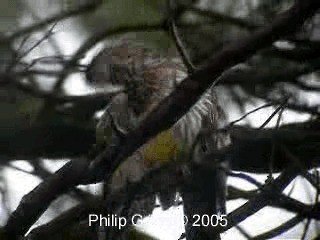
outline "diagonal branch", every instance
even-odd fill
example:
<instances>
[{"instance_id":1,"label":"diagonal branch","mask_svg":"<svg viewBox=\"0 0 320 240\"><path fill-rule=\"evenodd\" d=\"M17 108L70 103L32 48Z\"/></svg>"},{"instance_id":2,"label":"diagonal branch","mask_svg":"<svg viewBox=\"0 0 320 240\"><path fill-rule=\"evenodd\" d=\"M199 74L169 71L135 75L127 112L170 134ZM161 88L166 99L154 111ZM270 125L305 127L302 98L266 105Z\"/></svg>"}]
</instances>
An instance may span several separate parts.
<instances>
[{"instance_id":1,"label":"diagonal branch","mask_svg":"<svg viewBox=\"0 0 320 240\"><path fill-rule=\"evenodd\" d=\"M191 106L197 101L203 92L213 84L217 84L217 78L227 69L245 60L261 49L271 44L276 40L283 36L293 32L300 25L302 25L305 19L313 15L320 6L320 2L316 1L303 2L298 1L291 9L280 15L273 23L266 27L257 31L249 37L238 43L231 44L225 48L212 59L210 64L195 72L186 78L175 90L175 91L162 101L156 109L150 113L138 128L132 132L117 146L108 148L96 158L91 166L90 177L94 177L93 181L99 181L105 177L106 172L110 175L119 165L120 163L140 146L160 132L169 128L188 111Z\"/></svg>"},{"instance_id":2,"label":"diagonal branch","mask_svg":"<svg viewBox=\"0 0 320 240\"><path fill-rule=\"evenodd\" d=\"M221 226L217 227L217 231L222 232L227 230L234 226L238 225L241 222L247 218L263 208L268 205L272 202L272 196L276 193L281 193L285 187L289 185L292 180L296 177L300 170L296 167L292 167L283 171L280 176L271 183L269 185L265 185L261 193L260 193L250 200L243 205L232 212L227 216L227 226Z\"/></svg>"},{"instance_id":3,"label":"diagonal branch","mask_svg":"<svg viewBox=\"0 0 320 240\"><path fill-rule=\"evenodd\" d=\"M54 174L49 177L45 180L28 194L23 197L18 207L13 214L11 214L10 218L7 223L5 230L7 235L7 239L18 239L18 236L24 235L28 230L33 223L37 220L39 216L39 212L42 213L46 210L50 203L55 199L61 194L66 192L76 185L77 186L78 178L82 176L87 169L88 164L85 159L78 159L78 161L71 161L67 163L64 167L60 169Z\"/></svg>"}]
</instances>

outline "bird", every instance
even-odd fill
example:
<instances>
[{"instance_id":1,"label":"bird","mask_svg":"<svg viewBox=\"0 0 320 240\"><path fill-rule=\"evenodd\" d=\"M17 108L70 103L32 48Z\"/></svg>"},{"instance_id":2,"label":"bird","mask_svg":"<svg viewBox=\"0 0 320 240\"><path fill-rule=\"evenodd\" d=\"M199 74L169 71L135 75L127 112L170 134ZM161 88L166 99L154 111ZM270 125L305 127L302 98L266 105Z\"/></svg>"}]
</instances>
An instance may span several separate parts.
<instances>
[{"instance_id":1,"label":"bird","mask_svg":"<svg viewBox=\"0 0 320 240\"><path fill-rule=\"evenodd\" d=\"M187 71L179 57L168 57L152 49L145 46L143 42L123 40L112 46L108 46L103 49L93 58L86 71L87 82L97 88L117 87L121 90L112 99L105 109L97 124L97 141L106 144L111 144L116 139L135 129L150 112L183 81L187 75ZM198 162L209 148L217 148L227 145L229 140L226 136L221 136L210 134L218 127L220 119L225 117L218 103L215 91L212 87L207 90L182 118L177 121L171 128L160 133L137 150L134 154L121 164L115 172L111 180L111 188L118 189L130 182L138 181L148 171L171 161L180 161L179 157L187 159L192 156L191 161ZM162 192L158 194L161 207L165 210L177 203L177 192ZM216 202L219 209L225 209L224 200ZM153 207L149 205L147 208L151 211ZM199 144L194 143L200 139ZM223 188L220 192L226 192ZM225 184L220 185L225 188Z\"/></svg>"}]
</instances>

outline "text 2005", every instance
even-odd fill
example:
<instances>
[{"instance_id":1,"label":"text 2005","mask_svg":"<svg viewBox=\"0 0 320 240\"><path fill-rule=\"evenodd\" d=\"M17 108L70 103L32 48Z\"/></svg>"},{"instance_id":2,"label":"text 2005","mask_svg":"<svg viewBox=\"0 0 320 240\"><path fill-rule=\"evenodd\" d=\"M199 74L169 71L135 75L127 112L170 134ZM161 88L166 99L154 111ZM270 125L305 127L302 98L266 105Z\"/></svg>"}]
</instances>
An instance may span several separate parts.
<instances>
[{"instance_id":1,"label":"text 2005","mask_svg":"<svg viewBox=\"0 0 320 240\"><path fill-rule=\"evenodd\" d=\"M210 215L205 214L203 215L196 214L192 216L192 226L195 227L215 227L219 226L226 227L228 222L227 219L227 215L223 214L219 215L216 214Z\"/></svg>"}]
</instances>

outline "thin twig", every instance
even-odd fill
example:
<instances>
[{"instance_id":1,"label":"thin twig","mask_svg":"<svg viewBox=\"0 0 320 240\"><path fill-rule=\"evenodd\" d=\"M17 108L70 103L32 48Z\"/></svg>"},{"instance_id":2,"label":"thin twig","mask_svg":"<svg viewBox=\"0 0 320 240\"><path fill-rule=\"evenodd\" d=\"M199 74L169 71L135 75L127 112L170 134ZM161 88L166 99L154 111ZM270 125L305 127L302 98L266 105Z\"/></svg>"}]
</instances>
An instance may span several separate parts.
<instances>
[{"instance_id":1,"label":"thin twig","mask_svg":"<svg viewBox=\"0 0 320 240\"><path fill-rule=\"evenodd\" d=\"M56 26L56 22L46 33L43 37L36 42L33 46L29 48L26 52L19 54L19 50L17 50L15 55L16 55L12 60L10 64L9 63L6 69L6 72L9 73L14 66L18 64L20 60L26 56L28 54L42 43L52 35L54 27ZM29 35L25 38L24 38L19 48L20 49L23 45L24 43L30 35Z\"/></svg>"},{"instance_id":2,"label":"thin twig","mask_svg":"<svg viewBox=\"0 0 320 240\"><path fill-rule=\"evenodd\" d=\"M311 115L320 116L320 107L316 105L317 106L309 106L306 104L300 104L289 102L286 103L286 108L294 111L311 114ZM259 96L259 97L264 99L275 104L282 104L283 102L282 100L274 99L267 97Z\"/></svg>"},{"instance_id":3,"label":"thin twig","mask_svg":"<svg viewBox=\"0 0 320 240\"><path fill-rule=\"evenodd\" d=\"M235 120L229 123L228 127L232 127L235 124L241 121L253 113L254 113L260 110L274 105L275 104L270 103L266 103L268 104L265 104L250 111L246 113L238 119Z\"/></svg>"},{"instance_id":4,"label":"thin twig","mask_svg":"<svg viewBox=\"0 0 320 240\"><path fill-rule=\"evenodd\" d=\"M169 31L173 38L177 49L181 57L183 62L186 67L189 74L192 74L196 69L191 60L184 45L179 36L179 33L175 22L177 18L176 14L177 10L175 11L173 10L172 1L173 0L168 0L167 3L168 10L169 14L168 20L169 26ZM182 13L181 11L179 15L183 14ZM184 8L183 11L184 13Z\"/></svg>"},{"instance_id":5,"label":"thin twig","mask_svg":"<svg viewBox=\"0 0 320 240\"><path fill-rule=\"evenodd\" d=\"M176 24L174 20L171 20L171 30L173 38L174 38L177 49L179 52L183 62L186 67L189 74L192 74L196 69L196 68L193 64L186 49L179 36L179 33Z\"/></svg>"},{"instance_id":6,"label":"thin twig","mask_svg":"<svg viewBox=\"0 0 320 240\"><path fill-rule=\"evenodd\" d=\"M275 159L275 151L276 147L275 140L273 140L272 143L271 153L270 157L269 166L269 174L268 176L269 180L273 179L273 167ZM282 107L279 113L277 121L275 128L275 130L278 130L280 126L280 124L281 118L285 108L283 107Z\"/></svg>"},{"instance_id":7,"label":"thin twig","mask_svg":"<svg viewBox=\"0 0 320 240\"><path fill-rule=\"evenodd\" d=\"M40 39L31 47L25 52L20 55L16 60L16 62L18 62L27 55L33 50L46 40L50 38L54 33L53 31L55 27L57 24L58 23L54 23L42 38Z\"/></svg>"},{"instance_id":8,"label":"thin twig","mask_svg":"<svg viewBox=\"0 0 320 240\"><path fill-rule=\"evenodd\" d=\"M263 129L273 118L283 107L281 104L280 106L278 106L275 110L267 119L258 129Z\"/></svg>"},{"instance_id":9,"label":"thin twig","mask_svg":"<svg viewBox=\"0 0 320 240\"><path fill-rule=\"evenodd\" d=\"M31 32L38 31L44 27L45 27L50 24L61 21L61 20L78 15L95 10L103 1L99 0L94 0L96 1L90 1L89 3L82 6L77 9L72 10L54 15L54 16L44 19L41 21L37 23L27 27L21 29L13 33L6 38L10 41L26 34L30 34Z\"/></svg>"},{"instance_id":10,"label":"thin twig","mask_svg":"<svg viewBox=\"0 0 320 240\"><path fill-rule=\"evenodd\" d=\"M24 2L24 7L29 10L29 11L34 19L38 22L42 21L41 20L41 17L35 12L33 8L31 8L29 3L28 2ZM51 45L55 51L56 53L61 54L62 54L62 53L58 45L54 39L49 38L48 40Z\"/></svg>"},{"instance_id":11,"label":"thin twig","mask_svg":"<svg viewBox=\"0 0 320 240\"><path fill-rule=\"evenodd\" d=\"M244 180L254 185L259 188L260 188L264 185L263 184L259 182L254 178L247 174L243 173L237 173L230 171L228 173L229 176L239 178Z\"/></svg>"}]
</instances>

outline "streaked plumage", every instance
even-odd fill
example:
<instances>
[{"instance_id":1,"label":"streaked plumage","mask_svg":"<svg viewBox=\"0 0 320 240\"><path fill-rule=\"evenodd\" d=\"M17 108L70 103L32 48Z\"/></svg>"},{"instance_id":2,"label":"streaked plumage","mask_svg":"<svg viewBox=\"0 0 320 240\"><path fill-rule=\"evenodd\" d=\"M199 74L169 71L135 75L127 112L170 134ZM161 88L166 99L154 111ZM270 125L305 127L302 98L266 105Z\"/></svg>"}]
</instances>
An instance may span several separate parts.
<instances>
[{"instance_id":1,"label":"streaked plumage","mask_svg":"<svg viewBox=\"0 0 320 240\"><path fill-rule=\"evenodd\" d=\"M90 82L96 86L102 86L107 84L120 85L124 86L125 91L117 95L107 107L109 113L105 112L100 119L97 128L110 129L110 117L112 117L119 127L125 131L129 131L135 128L148 113L166 96L173 91L174 87L182 81L186 76L185 69L178 59L168 59L145 48L137 43L126 42L113 47L104 49L95 57L88 69L87 73L87 77ZM136 181L143 176L144 172L153 167L156 167L167 161L175 159L178 150L190 151L192 145L200 131L203 130L203 125L206 121L206 128L215 129L219 112L218 106L215 95L212 89L208 89L186 115L179 120L169 131L163 132L143 146L132 156L119 167L114 176L112 182L112 187L115 188L121 187L128 182ZM193 159L197 162L197 156ZM218 146L214 144L211 146Z\"/></svg>"}]
</instances>

